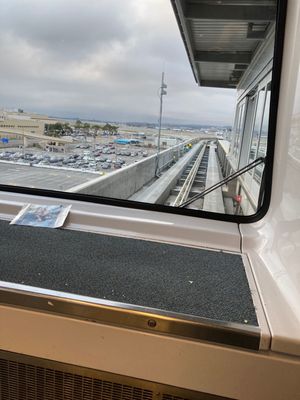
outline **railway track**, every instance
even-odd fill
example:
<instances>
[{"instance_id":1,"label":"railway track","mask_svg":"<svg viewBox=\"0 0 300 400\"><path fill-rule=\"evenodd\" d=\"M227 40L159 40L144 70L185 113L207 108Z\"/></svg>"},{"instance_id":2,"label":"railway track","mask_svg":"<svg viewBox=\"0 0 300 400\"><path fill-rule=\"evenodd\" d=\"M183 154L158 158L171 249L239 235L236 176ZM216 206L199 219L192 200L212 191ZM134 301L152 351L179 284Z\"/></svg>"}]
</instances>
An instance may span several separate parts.
<instances>
[{"instance_id":1,"label":"railway track","mask_svg":"<svg viewBox=\"0 0 300 400\"><path fill-rule=\"evenodd\" d=\"M178 181L176 186L171 190L170 194L165 203L167 205L176 206L178 207L192 196L205 190L206 182L206 178L208 165L209 155L209 149L208 142L204 142L204 143L199 152L193 158L190 163L185 170ZM186 208L195 209L203 209L203 199L201 198L190 205Z\"/></svg>"}]
</instances>

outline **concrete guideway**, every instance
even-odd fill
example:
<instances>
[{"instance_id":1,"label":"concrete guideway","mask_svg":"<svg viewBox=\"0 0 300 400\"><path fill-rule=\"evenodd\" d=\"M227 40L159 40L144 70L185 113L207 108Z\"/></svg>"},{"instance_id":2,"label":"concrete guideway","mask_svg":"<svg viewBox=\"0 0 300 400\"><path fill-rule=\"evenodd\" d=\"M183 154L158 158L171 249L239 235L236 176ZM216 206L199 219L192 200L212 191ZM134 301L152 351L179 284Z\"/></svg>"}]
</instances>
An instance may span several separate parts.
<instances>
[{"instance_id":1,"label":"concrete guideway","mask_svg":"<svg viewBox=\"0 0 300 400\"><path fill-rule=\"evenodd\" d=\"M169 193L173 188L178 180L193 158L200 150L203 145L204 141L200 141L200 143L196 144L193 148L178 161L156 181L152 184L146 189L132 196L130 200L149 203L154 204L163 204L169 195Z\"/></svg>"},{"instance_id":2,"label":"concrete guideway","mask_svg":"<svg viewBox=\"0 0 300 400\"><path fill-rule=\"evenodd\" d=\"M168 197L171 206L178 207L190 197L209 188L223 179L218 163L217 156L215 150L216 146L211 144L207 147L207 140L202 140L189 152L180 160L147 188L142 190L131 197L130 200L144 202L154 204L166 204ZM225 212L222 190L223 189L219 188L200 199L193 202L189 208L221 213ZM181 181L181 188L175 186ZM176 199L173 193L170 197L171 192L176 192Z\"/></svg>"},{"instance_id":3,"label":"concrete guideway","mask_svg":"<svg viewBox=\"0 0 300 400\"><path fill-rule=\"evenodd\" d=\"M222 180L223 178L221 174L220 169L218 163L216 151L216 145L210 145L208 167L207 172L206 185L205 190L211 187ZM221 213L225 213L224 203L223 198L222 192L222 188L218 188L209 193L204 198L203 210L212 212Z\"/></svg>"},{"instance_id":4,"label":"concrete guideway","mask_svg":"<svg viewBox=\"0 0 300 400\"><path fill-rule=\"evenodd\" d=\"M206 143L207 142L205 142L203 147L197 157L180 191L172 206L176 207L180 206L183 202L187 200L188 198L199 168L204 154Z\"/></svg>"}]
</instances>

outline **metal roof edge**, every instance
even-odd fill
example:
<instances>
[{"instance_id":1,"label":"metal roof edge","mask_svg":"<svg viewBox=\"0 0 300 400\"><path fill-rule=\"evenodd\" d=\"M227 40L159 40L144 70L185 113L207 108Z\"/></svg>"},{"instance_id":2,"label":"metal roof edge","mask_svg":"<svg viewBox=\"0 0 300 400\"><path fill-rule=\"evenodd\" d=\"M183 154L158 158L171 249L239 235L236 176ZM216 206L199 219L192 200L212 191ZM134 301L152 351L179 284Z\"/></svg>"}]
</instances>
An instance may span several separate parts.
<instances>
[{"instance_id":1,"label":"metal roof edge","mask_svg":"<svg viewBox=\"0 0 300 400\"><path fill-rule=\"evenodd\" d=\"M187 28L185 23L184 22L184 18L182 19L180 15L181 14L178 7L176 0L170 0L172 5L175 16L180 32L185 48L191 67L196 83L200 86L200 82L198 79L197 73L196 72L197 68L195 64L192 60L190 54L191 51L192 53L192 49L190 49L186 39L190 36L187 33Z\"/></svg>"}]
</instances>

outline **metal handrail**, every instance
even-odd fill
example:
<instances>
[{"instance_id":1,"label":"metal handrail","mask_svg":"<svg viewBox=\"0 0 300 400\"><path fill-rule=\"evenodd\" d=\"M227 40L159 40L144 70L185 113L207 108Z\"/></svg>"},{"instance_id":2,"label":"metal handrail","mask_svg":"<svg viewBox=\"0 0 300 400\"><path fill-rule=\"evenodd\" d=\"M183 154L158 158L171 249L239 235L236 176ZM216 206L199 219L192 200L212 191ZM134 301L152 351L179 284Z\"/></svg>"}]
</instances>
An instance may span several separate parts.
<instances>
[{"instance_id":1,"label":"metal handrail","mask_svg":"<svg viewBox=\"0 0 300 400\"><path fill-rule=\"evenodd\" d=\"M265 162L265 157L259 157L259 158L255 160L251 163L225 178L219 182L215 184L209 188L187 200L178 206L178 207L182 208L188 205L201 198L210 193L216 189L229 182L246 172Z\"/></svg>"}]
</instances>

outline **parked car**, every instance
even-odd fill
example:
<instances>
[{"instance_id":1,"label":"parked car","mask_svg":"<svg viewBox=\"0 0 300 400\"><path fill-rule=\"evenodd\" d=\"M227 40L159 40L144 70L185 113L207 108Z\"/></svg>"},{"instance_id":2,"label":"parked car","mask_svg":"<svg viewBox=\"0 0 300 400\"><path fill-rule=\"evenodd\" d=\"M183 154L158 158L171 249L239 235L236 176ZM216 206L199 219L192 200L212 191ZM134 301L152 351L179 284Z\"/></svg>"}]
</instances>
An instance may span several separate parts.
<instances>
[{"instance_id":1,"label":"parked car","mask_svg":"<svg viewBox=\"0 0 300 400\"><path fill-rule=\"evenodd\" d=\"M110 169L111 167L111 165L107 163L104 163L101 165L102 169Z\"/></svg>"}]
</instances>

